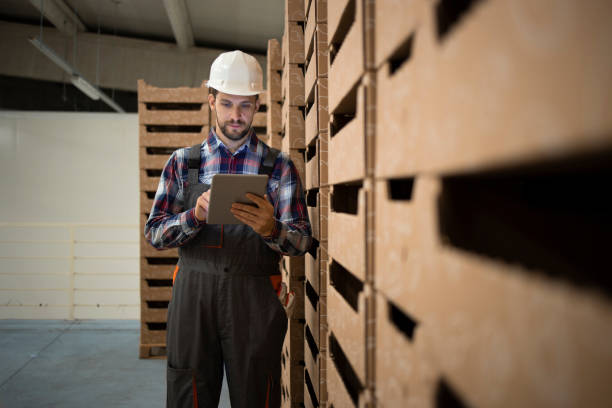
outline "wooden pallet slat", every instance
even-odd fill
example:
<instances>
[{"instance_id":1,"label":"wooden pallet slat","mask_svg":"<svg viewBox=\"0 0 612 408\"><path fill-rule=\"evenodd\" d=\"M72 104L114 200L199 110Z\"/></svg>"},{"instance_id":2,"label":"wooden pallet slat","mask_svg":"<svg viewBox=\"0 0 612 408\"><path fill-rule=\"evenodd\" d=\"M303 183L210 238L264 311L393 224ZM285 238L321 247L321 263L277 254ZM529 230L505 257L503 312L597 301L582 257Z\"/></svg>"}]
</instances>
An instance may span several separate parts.
<instances>
[{"instance_id":1,"label":"wooden pallet slat","mask_svg":"<svg viewBox=\"0 0 612 408\"><path fill-rule=\"evenodd\" d=\"M367 76L361 84L355 88L347 95L343 106L335 111L331 117L329 151L330 164L329 171L329 179L332 184L363 179L367 176L368 163L366 163L367 155L366 117L368 109L372 106L368 96L372 89L371 83L366 79L371 76Z\"/></svg>"},{"instance_id":2,"label":"wooden pallet slat","mask_svg":"<svg viewBox=\"0 0 612 408\"><path fill-rule=\"evenodd\" d=\"M285 25L285 29L282 41L282 66L286 66L288 64L305 64L304 43L304 28L302 24L292 22Z\"/></svg>"},{"instance_id":3,"label":"wooden pallet slat","mask_svg":"<svg viewBox=\"0 0 612 408\"><path fill-rule=\"evenodd\" d=\"M290 107L286 100L282 107L282 122L283 148L284 152L290 149L305 149L305 124L304 111L298 107L291 106Z\"/></svg>"},{"instance_id":4,"label":"wooden pallet slat","mask_svg":"<svg viewBox=\"0 0 612 408\"><path fill-rule=\"evenodd\" d=\"M281 95L283 102L288 104L290 106L305 106L305 83L303 67L297 64L286 64L283 69L281 78L282 84Z\"/></svg>"},{"instance_id":5,"label":"wooden pallet slat","mask_svg":"<svg viewBox=\"0 0 612 408\"><path fill-rule=\"evenodd\" d=\"M208 89L202 83L202 87L192 87L160 88L147 84L141 78L138 82L138 101L144 103L208 103Z\"/></svg>"}]
</instances>

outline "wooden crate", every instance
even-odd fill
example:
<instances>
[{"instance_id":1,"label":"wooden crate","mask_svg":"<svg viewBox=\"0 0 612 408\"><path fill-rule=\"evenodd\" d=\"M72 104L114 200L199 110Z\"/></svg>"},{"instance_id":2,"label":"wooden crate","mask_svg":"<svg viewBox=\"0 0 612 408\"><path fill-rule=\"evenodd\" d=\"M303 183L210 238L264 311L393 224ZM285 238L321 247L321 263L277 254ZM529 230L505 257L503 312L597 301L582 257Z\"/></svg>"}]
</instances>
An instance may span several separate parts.
<instances>
[{"instance_id":1,"label":"wooden crate","mask_svg":"<svg viewBox=\"0 0 612 408\"><path fill-rule=\"evenodd\" d=\"M304 29L303 24L291 22L286 24L282 40L282 66L289 64L305 64L304 43Z\"/></svg>"},{"instance_id":2,"label":"wooden crate","mask_svg":"<svg viewBox=\"0 0 612 408\"><path fill-rule=\"evenodd\" d=\"M139 102L139 123L142 125L156 126L161 127L166 126L179 128L188 128L194 126L200 126L207 125L209 120L208 104L204 103L182 104L176 103L168 104ZM177 106L170 109L155 109L152 107L163 105ZM189 106L196 105L200 108L196 110L190 108L189 110L180 109L186 105Z\"/></svg>"},{"instance_id":3,"label":"wooden crate","mask_svg":"<svg viewBox=\"0 0 612 408\"><path fill-rule=\"evenodd\" d=\"M305 367L304 378L305 382L304 387L304 400L306 406L318 406L325 402L327 398L327 391L325 375L326 351L313 350L310 346L310 344L307 340L306 344L305 359Z\"/></svg>"},{"instance_id":4,"label":"wooden crate","mask_svg":"<svg viewBox=\"0 0 612 408\"><path fill-rule=\"evenodd\" d=\"M282 269L288 278L292 280L303 279L305 275L305 263L304 256L284 256L281 262L282 264Z\"/></svg>"},{"instance_id":5,"label":"wooden crate","mask_svg":"<svg viewBox=\"0 0 612 408\"><path fill-rule=\"evenodd\" d=\"M327 318L328 332L333 334L337 340L341 344L347 359L361 384L366 384L366 346L367 342L366 333L366 284L332 258L328 265L328 290L326 299L327 303Z\"/></svg>"},{"instance_id":6,"label":"wooden crate","mask_svg":"<svg viewBox=\"0 0 612 408\"><path fill-rule=\"evenodd\" d=\"M285 101L282 107L282 122L283 148L284 151L288 151L288 149L305 149L305 121L303 108L291 106Z\"/></svg>"},{"instance_id":7,"label":"wooden crate","mask_svg":"<svg viewBox=\"0 0 612 408\"><path fill-rule=\"evenodd\" d=\"M159 148L168 147L175 148L191 146L206 139L209 133L209 129L208 125L203 125L195 132L185 132L173 131L167 132L160 129L153 126L140 125L139 128L139 146L143 148L151 148L155 147Z\"/></svg>"},{"instance_id":8,"label":"wooden crate","mask_svg":"<svg viewBox=\"0 0 612 408\"><path fill-rule=\"evenodd\" d=\"M325 297L327 292L327 261L328 257L327 252L327 242L320 242L319 248L317 248L316 255L314 258L309 252L305 256L305 276L316 292L321 297Z\"/></svg>"},{"instance_id":9,"label":"wooden crate","mask_svg":"<svg viewBox=\"0 0 612 408\"><path fill-rule=\"evenodd\" d=\"M318 138L319 146L318 144L319 166L319 184L321 188L329 185L329 145L329 136L327 132L321 132Z\"/></svg>"},{"instance_id":10,"label":"wooden crate","mask_svg":"<svg viewBox=\"0 0 612 408\"><path fill-rule=\"evenodd\" d=\"M304 0L284 0L285 20L285 25L289 22L305 22Z\"/></svg>"},{"instance_id":11,"label":"wooden crate","mask_svg":"<svg viewBox=\"0 0 612 408\"><path fill-rule=\"evenodd\" d=\"M316 78L327 78L329 66L329 54L327 40L327 24L319 24L312 28L312 33L308 33L312 37L305 43L306 61L305 84L305 89L306 95L310 93L313 85Z\"/></svg>"},{"instance_id":12,"label":"wooden crate","mask_svg":"<svg viewBox=\"0 0 612 408\"><path fill-rule=\"evenodd\" d=\"M204 87L192 88L156 88L139 79L138 84L139 118L140 217L140 228L143 229L150 212L163 168L172 152L179 148L201 143L208 135L210 118L208 103L208 89ZM140 254L141 260L140 274L141 318L141 331L139 353L140 358L153 358L163 356L165 352L167 308L172 295L172 273L178 257L178 249L162 250L155 249L141 236Z\"/></svg>"},{"instance_id":13,"label":"wooden crate","mask_svg":"<svg viewBox=\"0 0 612 408\"><path fill-rule=\"evenodd\" d=\"M208 88L205 87L203 83L201 87L192 87L160 88L148 84L140 78L137 83L138 101L140 103L204 103L208 104Z\"/></svg>"},{"instance_id":14,"label":"wooden crate","mask_svg":"<svg viewBox=\"0 0 612 408\"><path fill-rule=\"evenodd\" d=\"M361 185L334 185L330 195L330 205L328 231L329 255L345 267L362 281L366 280L366 261L365 257L366 249L366 196L369 192Z\"/></svg>"},{"instance_id":15,"label":"wooden crate","mask_svg":"<svg viewBox=\"0 0 612 408\"><path fill-rule=\"evenodd\" d=\"M367 74L363 82L346 95L343 104L333 111L330 118L329 167L329 181L333 184L358 180L365 178L371 165L371 153L370 145L373 144L372 134L367 132L369 113L374 105L372 99L375 89L372 83L371 76Z\"/></svg>"},{"instance_id":16,"label":"wooden crate","mask_svg":"<svg viewBox=\"0 0 612 408\"><path fill-rule=\"evenodd\" d=\"M166 322L141 322L140 343L142 345L156 346L161 347L166 345Z\"/></svg>"},{"instance_id":17,"label":"wooden crate","mask_svg":"<svg viewBox=\"0 0 612 408\"><path fill-rule=\"evenodd\" d=\"M282 135L279 133L270 133L272 134L268 134L267 142L266 143L271 147L280 150L282 149Z\"/></svg>"},{"instance_id":18,"label":"wooden crate","mask_svg":"<svg viewBox=\"0 0 612 408\"><path fill-rule=\"evenodd\" d=\"M328 243L329 231L330 193L330 187L325 187L321 186L319 190L319 197L318 195L319 203L319 233L320 237L319 241ZM328 246L326 246L327 251Z\"/></svg>"},{"instance_id":19,"label":"wooden crate","mask_svg":"<svg viewBox=\"0 0 612 408\"><path fill-rule=\"evenodd\" d=\"M306 163L305 186L306 190L311 190L319 187L319 155L320 143L317 137L309 146L306 151Z\"/></svg>"},{"instance_id":20,"label":"wooden crate","mask_svg":"<svg viewBox=\"0 0 612 408\"><path fill-rule=\"evenodd\" d=\"M322 132L328 133L329 123L328 98L327 93L328 89L327 86L328 80L325 78L318 78L312 89L311 94L307 95L307 100L305 126L305 135L306 143L310 144L311 140Z\"/></svg>"},{"instance_id":21,"label":"wooden crate","mask_svg":"<svg viewBox=\"0 0 612 408\"><path fill-rule=\"evenodd\" d=\"M331 336L330 341L333 345L327 355L326 370L327 398L327 406L342 407L360 407L365 406L361 401L365 401L363 387L355 377L354 372L343 355L343 351L340 345Z\"/></svg>"},{"instance_id":22,"label":"wooden crate","mask_svg":"<svg viewBox=\"0 0 612 408\"><path fill-rule=\"evenodd\" d=\"M282 73L281 82L282 80L282 97L283 103L286 103L290 106L305 106L305 87L303 66L296 64L285 64Z\"/></svg>"},{"instance_id":23,"label":"wooden crate","mask_svg":"<svg viewBox=\"0 0 612 408\"><path fill-rule=\"evenodd\" d=\"M378 97L376 135L376 176L388 178L428 172L433 174L475 171L488 167L505 166L531 161L552 159L578 152L595 152L611 148L612 117L606 108L611 104L612 76L608 75L612 61L608 41L612 28L608 20L612 5L602 0L575 7L568 4L552 13L542 4L537 5L525 0L513 2L498 0L483 2L465 2L473 7L464 10L450 25L438 20L435 7L424 7L410 48L398 54L399 60L387 60L378 68L377 89Z\"/></svg>"},{"instance_id":24,"label":"wooden crate","mask_svg":"<svg viewBox=\"0 0 612 408\"><path fill-rule=\"evenodd\" d=\"M282 105L278 102L271 102L271 104L267 106L267 133L281 133L282 129Z\"/></svg>"},{"instance_id":25,"label":"wooden crate","mask_svg":"<svg viewBox=\"0 0 612 408\"><path fill-rule=\"evenodd\" d=\"M330 111L335 111L343 98L361 79L366 70L364 47L364 16L365 0L342 0L328 3L328 31L329 65L328 73L329 81L329 103Z\"/></svg>"},{"instance_id":26,"label":"wooden crate","mask_svg":"<svg viewBox=\"0 0 612 408\"><path fill-rule=\"evenodd\" d=\"M380 292L407 316L423 326L421 333L417 328L415 344L422 340L435 367L469 406L479 402L487 406L556 406L559 402L557 390L564 389L563 401L570 401L577 406L604 406L612 397L606 382L612 367L607 343L597 341L612 334L612 308L610 301L584 286L589 276L596 281L589 284L601 288L606 284L586 266L579 268L581 284L560 271L570 260L571 250L561 256L565 260L554 267L530 267L515 249L513 262L481 253L474 249L456 246L456 237L448 224L448 213L439 218L438 212L458 211L448 206L449 184L429 175L414 179L414 186L411 190L403 180L399 186L382 179L377 187L376 257L375 283ZM494 216L497 204L486 202L478 208L492 207L485 215L487 229L498 230L501 236L515 237L516 224L527 222L511 216L506 217L510 227ZM529 244L521 251L541 251L531 234L519 234ZM470 200L482 201L484 197L464 188L455 194L468 194ZM401 213L403 221L395 227L389 220ZM573 249L578 249L587 234L579 234ZM482 228L482 222L468 222L469 228ZM469 216L467 212L459 210L456 219ZM526 179L521 182L522 188L533 188ZM604 230L593 228L592 234L605 234ZM550 177L542 186L555 182ZM492 382L496 384L494 391L489 387ZM568 233L575 230L566 226Z\"/></svg>"},{"instance_id":27,"label":"wooden crate","mask_svg":"<svg viewBox=\"0 0 612 408\"><path fill-rule=\"evenodd\" d=\"M306 201L308 214L311 227L312 235L314 239L320 240L320 228L319 197L318 189L306 190Z\"/></svg>"},{"instance_id":28,"label":"wooden crate","mask_svg":"<svg viewBox=\"0 0 612 408\"><path fill-rule=\"evenodd\" d=\"M307 279L305 282L305 292L306 296L304 301L306 325L309 327L307 332L311 338L306 340L312 342L312 351L321 351L326 349L327 327L327 295L319 295L311 284Z\"/></svg>"},{"instance_id":29,"label":"wooden crate","mask_svg":"<svg viewBox=\"0 0 612 408\"><path fill-rule=\"evenodd\" d=\"M298 364L304 365L304 319L295 319L291 318L288 322L288 327L283 346L283 355L282 359L287 361L286 362L287 367L293 362L294 366Z\"/></svg>"},{"instance_id":30,"label":"wooden crate","mask_svg":"<svg viewBox=\"0 0 612 408\"><path fill-rule=\"evenodd\" d=\"M172 153L177 149L181 147L185 147L187 146L176 145L178 146L166 147L139 147L139 169L162 169Z\"/></svg>"},{"instance_id":31,"label":"wooden crate","mask_svg":"<svg viewBox=\"0 0 612 408\"><path fill-rule=\"evenodd\" d=\"M282 70L275 71L273 70L268 70L268 88L267 86L268 95L267 100L269 105L273 102L282 102Z\"/></svg>"},{"instance_id":32,"label":"wooden crate","mask_svg":"<svg viewBox=\"0 0 612 408\"><path fill-rule=\"evenodd\" d=\"M433 364L429 356L427 346L420 337L421 327L401 310L378 293L376 299L376 380L375 393L378 404L382 407L394 407L398 406L415 407L434 407L436 386L440 375Z\"/></svg>"},{"instance_id":33,"label":"wooden crate","mask_svg":"<svg viewBox=\"0 0 612 408\"><path fill-rule=\"evenodd\" d=\"M424 7L432 7L426 0L419 0L407 2L396 2L392 0L377 0L375 3L375 21L374 25L375 29L375 63L376 67L380 67L386 61L397 57L402 47L408 46L407 42L412 34L416 31L422 21Z\"/></svg>"},{"instance_id":34,"label":"wooden crate","mask_svg":"<svg viewBox=\"0 0 612 408\"><path fill-rule=\"evenodd\" d=\"M273 71L282 71L282 63L281 46L277 39L269 39L267 47L267 68Z\"/></svg>"}]
</instances>

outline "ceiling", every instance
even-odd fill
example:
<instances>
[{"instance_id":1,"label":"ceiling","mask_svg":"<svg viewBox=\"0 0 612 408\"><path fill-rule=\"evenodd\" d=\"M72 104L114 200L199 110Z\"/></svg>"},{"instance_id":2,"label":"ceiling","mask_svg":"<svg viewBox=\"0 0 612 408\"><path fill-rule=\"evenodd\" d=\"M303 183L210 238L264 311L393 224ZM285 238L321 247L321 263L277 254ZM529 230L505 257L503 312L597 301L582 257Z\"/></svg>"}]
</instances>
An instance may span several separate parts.
<instances>
[{"instance_id":1,"label":"ceiling","mask_svg":"<svg viewBox=\"0 0 612 408\"><path fill-rule=\"evenodd\" d=\"M284 0L184 0L194 36L195 46L200 47L228 49L240 49L253 53L266 54L267 39L274 38L281 39L283 27ZM174 35L163 0L61 0L75 12L86 27L86 31L96 33L99 27L101 33L164 42L175 42ZM40 21L40 11L29 0L0 0L0 19L5 21L24 22L38 25ZM45 25L52 25L45 18Z\"/></svg>"}]
</instances>

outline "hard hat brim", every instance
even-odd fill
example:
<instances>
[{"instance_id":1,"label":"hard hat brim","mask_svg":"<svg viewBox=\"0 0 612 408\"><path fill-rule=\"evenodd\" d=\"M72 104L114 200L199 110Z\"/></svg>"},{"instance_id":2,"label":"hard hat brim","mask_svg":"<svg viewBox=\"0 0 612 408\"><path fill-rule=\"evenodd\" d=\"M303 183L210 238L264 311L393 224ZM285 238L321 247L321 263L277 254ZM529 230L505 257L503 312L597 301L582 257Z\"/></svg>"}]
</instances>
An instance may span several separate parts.
<instances>
[{"instance_id":1,"label":"hard hat brim","mask_svg":"<svg viewBox=\"0 0 612 408\"><path fill-rule=\"evenodd\" d=\"M205 81L205 87L212 88L220 92L231 95L244 96L252 96L260 94L266 91L264 90L257 90L249 91L234 89L227 87L219 86L214 84L210 84L210 81Z\"/></svg>"}]
</instances>

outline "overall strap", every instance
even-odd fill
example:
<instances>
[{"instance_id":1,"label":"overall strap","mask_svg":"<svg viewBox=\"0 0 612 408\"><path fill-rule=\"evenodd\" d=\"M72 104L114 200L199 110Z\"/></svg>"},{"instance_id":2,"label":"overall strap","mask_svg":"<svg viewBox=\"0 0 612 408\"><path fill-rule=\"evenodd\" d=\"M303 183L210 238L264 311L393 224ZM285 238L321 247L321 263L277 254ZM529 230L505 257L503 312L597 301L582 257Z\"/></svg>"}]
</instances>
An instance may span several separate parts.
<instances>
[{"instance_id":1,"label":"overall strap","mask_svg":"<svg viewBox=\"0 0 612 408\"><path fill-rule=\"evenodd\" d=\"M278 156L281 152L277 149L273 148L269 148L269 150L263 161L260 166L259 170L259 174L264 174L270 177L273 171L274 165Z\"/></svg>"},{"instance_id":2,"label":"overall strap","mask_svg":"<svg viewBox=\"0 0 612 408\"><path fill-rule=\"evenodd\" d=\"M188 169L188 181L189 185L196 185L199 180L199 171L201 160L201 144L197 144L189 148Z\"/></svg>"}]
</instances>

